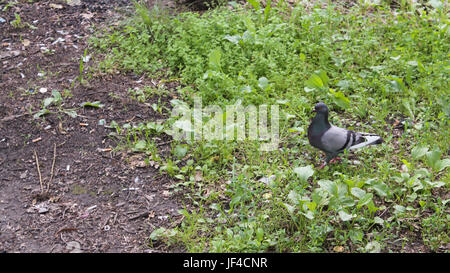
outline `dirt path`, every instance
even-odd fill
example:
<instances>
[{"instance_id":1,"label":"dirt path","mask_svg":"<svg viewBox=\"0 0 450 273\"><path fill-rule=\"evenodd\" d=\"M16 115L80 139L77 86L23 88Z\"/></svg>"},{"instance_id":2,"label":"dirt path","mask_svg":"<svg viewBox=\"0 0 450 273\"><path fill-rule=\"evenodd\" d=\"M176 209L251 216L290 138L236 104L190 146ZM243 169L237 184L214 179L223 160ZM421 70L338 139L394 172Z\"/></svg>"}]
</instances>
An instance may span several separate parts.
<instances>
[{"instance_id":1,"label":"dirt path","mask_svg":"<svg viewBox=\"0 0 450 273\"><path fill-rule=\"evenodd\" d=\"M180 218L177 212L182 206L176 197L170 195L170 188L175 182L152 167L138 167L143 161L143 156L111 151L117 145L108 135L112 130L98 124L104 118L107 124L114 120L120 124L130 121L137 122L164 118L146 104L139 103L129 98L128 89L152 84L150 80L133 75L95 75L86 85L76 84L72 88L72 82L79 74L80 59L87 45L87 38L92 32L92 26L115 21L129 1L84 0L72 6L54 1L20 2L7 8L8 1L0 1L0 30L0 248L0 252L138 252L166 251L156 246L150 247L146 240L151 232L158 227L175 225ZM52 107L52 113L36 119L31 115L42 109L43 100L51 96L53 89L64 95L61 109L77 108L77 117L72 117ZM104 104L103 108L79 108L80 103L99 101ZM36 155L39 162L39 172L36 163Z\"/></svg>"}]
</instances>

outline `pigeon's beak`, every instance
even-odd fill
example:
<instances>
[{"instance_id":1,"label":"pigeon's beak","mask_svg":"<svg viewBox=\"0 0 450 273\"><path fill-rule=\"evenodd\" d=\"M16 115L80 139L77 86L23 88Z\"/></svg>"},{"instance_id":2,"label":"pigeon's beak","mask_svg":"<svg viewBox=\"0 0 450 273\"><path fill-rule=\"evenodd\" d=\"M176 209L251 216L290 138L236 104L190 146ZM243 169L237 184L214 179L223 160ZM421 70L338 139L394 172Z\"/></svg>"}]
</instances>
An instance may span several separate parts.
<instances>
[{"instance_id":1,"label":"pigeon's beak","mask_svg":"<svg viewBox=\"0 0 450 273\"><path fill-rule=\"evenodd\" d=\"M315 110L317 109L313 109L311 112L311 114L314 113L318 112Z\"/></svg>"}]
</instances>

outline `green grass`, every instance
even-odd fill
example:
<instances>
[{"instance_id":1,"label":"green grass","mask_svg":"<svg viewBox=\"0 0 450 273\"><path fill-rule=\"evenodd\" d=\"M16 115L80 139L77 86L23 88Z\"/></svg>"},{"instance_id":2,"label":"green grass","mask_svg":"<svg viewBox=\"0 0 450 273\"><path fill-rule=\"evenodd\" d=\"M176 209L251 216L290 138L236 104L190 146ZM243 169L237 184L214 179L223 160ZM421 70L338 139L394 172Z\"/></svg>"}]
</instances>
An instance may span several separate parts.
<instances>
[{"instance_id":1,"label":"green grass","mask_svg":"<svg viewBox=\"0 0 450 273\"><path fill-rule=\"evenodd\" d=\"M326 8L306 8L300 4L292 7L282 1L263 8L218 8L201 14L186 12L171 16L161 8L150 11L137 4L137 17L118 28L105 31L91 42L100 50L111 50L98 68L107 71L131 71L178 81L177 94L191 107L194 95L201 96L205 105L228 105L241 101L242 105L279 104L281 113L279 150L262 153L257 142L230 142L220 141L172 142L172 152L161 155L151 136L162 135L174 120L170 117L165 124L115 125L124 147L144 152L162 164L160 170L172 176L179 182L172 189L181 192L194 209L179 211L185 217L180 225L171 229L158 228L150 236L152 241L164 240L169 248L175 244L191 252L259 252L263 251L316 252L341 251L360 252L383 251L401 252L413 243L428 251L449 251L449 210L448 206L449 172L449 73L450 31L447 18L448 6L434 3L437 7L410 6L406 0L400 10L393 10L386 4L375 6L359 5L349 10L329 3ZM385 140L385 144L357 151L354 155L344 155L342 163L319 170L311 166L322 159L321 153L310 146L305 136L312 108L317 101L326 102L331 108L330 120L334 125L381 134ZM139 100L146 100L147 95L135 93ZM155 109L166 109L156 104ZM404 125L400 129L392 124Z\"/></svg>"}]
</instances>

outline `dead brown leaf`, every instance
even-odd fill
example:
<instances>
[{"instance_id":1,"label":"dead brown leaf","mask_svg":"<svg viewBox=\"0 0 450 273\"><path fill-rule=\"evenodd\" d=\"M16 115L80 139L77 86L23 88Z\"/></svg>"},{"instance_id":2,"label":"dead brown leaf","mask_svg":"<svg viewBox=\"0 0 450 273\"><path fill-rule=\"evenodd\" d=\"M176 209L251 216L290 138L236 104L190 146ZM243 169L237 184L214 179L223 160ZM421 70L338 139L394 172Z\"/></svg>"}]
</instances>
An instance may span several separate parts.
<instances>
[{"instance_id":1,"label":"dead brown leaf","mask_svg":"<svg viewBox=\"0 0 450 273\"><path fill-rule=\"evenodd\" d=\"M203 180L202 173L201 171L197 171L194 176L195 183L196 182L201 182Z\"/></svg>"}]
</instances>

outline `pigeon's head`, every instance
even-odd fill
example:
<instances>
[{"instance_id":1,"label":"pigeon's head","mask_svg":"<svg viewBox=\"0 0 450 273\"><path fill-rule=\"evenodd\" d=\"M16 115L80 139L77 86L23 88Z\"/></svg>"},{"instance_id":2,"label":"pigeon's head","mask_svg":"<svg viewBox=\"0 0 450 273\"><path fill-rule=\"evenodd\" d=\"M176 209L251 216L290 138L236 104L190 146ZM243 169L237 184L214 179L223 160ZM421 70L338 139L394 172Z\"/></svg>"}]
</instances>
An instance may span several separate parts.
<instances>
[{"instance_id":1,"label":"pigeon's head","mask_svg":"<svg viewBox=\"0 0 450 273\"><path fill-rule=\"evenodd\" d=\"M327 105L324 103L321 102L316 104L314 109L313 112L320 113L328 113L329 110L328 109Z\"/></svg>"}]
</instances>

